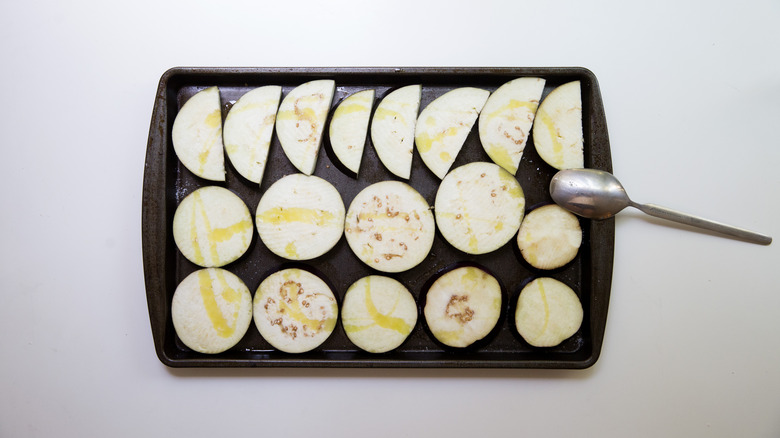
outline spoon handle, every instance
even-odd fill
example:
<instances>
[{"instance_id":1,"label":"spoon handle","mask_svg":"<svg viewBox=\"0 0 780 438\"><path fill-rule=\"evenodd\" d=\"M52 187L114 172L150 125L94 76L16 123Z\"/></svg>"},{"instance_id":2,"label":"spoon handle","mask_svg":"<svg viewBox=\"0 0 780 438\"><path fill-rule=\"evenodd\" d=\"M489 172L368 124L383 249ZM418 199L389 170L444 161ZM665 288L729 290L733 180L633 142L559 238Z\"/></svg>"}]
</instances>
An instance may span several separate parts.
<instances>
[{"instance_id":1,"label":"spoon handle","mask_svg":"<svg viewBox=\"0 0 780 438\"><path fill-rule=\"evenodd\" d=\"M665 207L652 204L640 204L632 202L630 205L649 215L660 218L720 233L739 238L752 243L768 245L772 242L772 238L769 236L710 220L697 216L684 213Z\"/></svg>"}]
</instances>

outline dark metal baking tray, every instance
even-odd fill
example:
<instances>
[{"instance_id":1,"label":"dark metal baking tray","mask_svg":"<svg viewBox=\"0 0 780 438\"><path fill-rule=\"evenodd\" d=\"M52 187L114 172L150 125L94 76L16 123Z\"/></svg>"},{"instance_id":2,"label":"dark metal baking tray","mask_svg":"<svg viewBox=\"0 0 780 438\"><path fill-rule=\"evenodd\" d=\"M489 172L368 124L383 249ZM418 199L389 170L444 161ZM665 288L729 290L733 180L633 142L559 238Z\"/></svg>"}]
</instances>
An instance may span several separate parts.
<instances>
[{"instance_id":1,"label":"dark metal baking tray","mask_svg":"<svg viewBox=\"0 0 780 438\"><path fill-rule=\"evenodd\" d=\"M178 202L195 189L215 183L198 178L181 165L173 151L170 133L175 116L183 103L197 91L216 84L220 88L224 117L232 104L246 91L262 85L282 85L284 95L303 82L324 77L337 81L333 107L345 97L361 89L376 89L377 102L394 88L412 84L422 84L422 108L444 92L465 85L491 90L516 77L532 76L546 78L544 97L555 87L571 80L581 80L586 167L613 171L604 110L596 76L586 68L174 68L162 74L155 99L148 140L143 187L142 224L143 262L150 320L157 357L170 367L409 367L472 368L585 368L594 364L600 356L610 294L614 246L614 221L581 220L585 240L575 261L553 272L538 271L524 262L513 241L493 253L472 257L453 248L437 233L431 253L418 267L392 276L407 286L420 304L426 283L437 273L458 263L477 263L495 274L504 288L504 308L496 330L474 348L459 350L447 348L434 341L427 331L422 314L407 341L395 350L381 355L362 352L349 341L340 323L327 341L313 352L291 355L272 349L252 324L244 337L234 348L214 356L194 352L182 344L173 330L170 309L171 299L178 282L198 268L179 253L172 239L172 218ZM581 298L585 315L581 329L571 338L555 348L535 348L526 344L514 329L513 314L519 291L530 279L548 275L569 284ZM378 160L369 136L358 177L343 171L333 156L326 137L314 173L337 186L347 207L359 190L376 181L395 179ZM349 285L361 277L375 273L354 256L343 237L329 253L302 265L324 276L333 287L339 303ZM264 179L260 187L242 178L226 160L226 182L218 184L238 194L253 213L263 192L280 177L296 172L274 136ZM530 138L516 176L525 192L527 209L550 202L548 185L555 170L540 159ZM245 256L224 267L242 278L253 294L263 277L289 264L266 249L256 234ZM415 153L410 182L432 206L439 181ZM475 127L452 168L473 161L490 161L482 148Z\"/></svg>"}]
</instances>

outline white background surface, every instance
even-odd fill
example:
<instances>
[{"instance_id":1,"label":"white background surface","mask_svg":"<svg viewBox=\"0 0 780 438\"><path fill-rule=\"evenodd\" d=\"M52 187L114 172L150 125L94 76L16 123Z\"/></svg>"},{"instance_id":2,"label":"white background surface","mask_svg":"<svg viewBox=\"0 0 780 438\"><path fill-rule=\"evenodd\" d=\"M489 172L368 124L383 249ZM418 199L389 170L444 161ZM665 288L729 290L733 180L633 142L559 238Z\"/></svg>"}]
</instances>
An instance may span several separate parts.
<instances>
[{"instance_id":1,"label":"white background surface","mask_svg":"<svg viewBox=\"0 0 780 438\"><path fill-rule=\"evenodd\" d=\"M409 436L658 436L780 437L780 254L778 243L764 247L662 225L626 211L617 221L614 280L602 357L586 371L496 370L171 370L155 357L144 292L140 230L142 176L150 116L158 79L171 66L585 66L597 74L605 104L615 171L636 201L657 203L779 236L780 143L776 128L780 120L780 4L776 1L713 2L620 2L418 1L172 2L159 0L124 3L89 1L0 2L0 83L3 91L0 124L2 214L0 222L0 437L173 436Z\"/></svg>"}]
</instances>

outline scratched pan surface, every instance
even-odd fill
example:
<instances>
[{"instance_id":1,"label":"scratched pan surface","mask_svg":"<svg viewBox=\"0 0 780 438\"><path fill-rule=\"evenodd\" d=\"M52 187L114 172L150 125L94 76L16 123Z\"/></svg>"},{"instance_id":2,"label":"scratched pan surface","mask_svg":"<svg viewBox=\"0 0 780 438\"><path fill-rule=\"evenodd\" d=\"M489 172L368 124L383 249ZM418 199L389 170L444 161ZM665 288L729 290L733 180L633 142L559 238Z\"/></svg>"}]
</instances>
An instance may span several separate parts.
<instances>
[{"instance_id":1,"label":"scratched pan surface","mask_svg":"<svg viewBox=\"0 0 780 438\"><path fill-rule=\"evenodd\" d=\"M143 189L142 224L143 257L147 299L155 350L161 362L172 367L381 367L498 368L587 368L597 361L603 341L611 283L614 246L614 221L581 220L584 242L575 260L554 272L536 270L524 262L513 240L495 252L475 257L452 248L437 231L433 247L427 258L415 268L399 274L383 274L396 278L412 292L421 311L426 289L435 275L462 264L479 265L495 275L503 287L504 306L497 327L487 338L468 349L450 349L436 342L429 333L421 312L413 332L398 349L380 355L361 351L349 341L340 322L326 342L312 352L290 355L273 349L259 334L253 323L237 346L216 356L193 352L178 339L173 328L170 309L172 296L179 281L199 268L184 258L175 247L170 226L177 204L195 189L209 185L221 185L239 195L253 214L263 193L273 182L296 171L288 160L274 134L264 179L260 186L243 179L226 159L226 182L216 183L197 178L180 164L173 150L170 133L175 116L184 102L196 92L213 85L220 87L223 117L239 97L256 86L282 85L284 96L296 86L309 80L325 78L337 81L333 108L346 96L363 89L376 89L376 103L389 92L404 85L422 84L422 108L443 93L464 85L492 90L516 77L533 76L547 79L543 97L558 85L574 80L581 80L586 167L613 171L602 99L595 75L585 68L173 68L162 75L154 104L147 149ZM585 312L582 328L571 338L554 348L533 348L516 333L513 316L519 291L528 281L541 276L551 276L569 285L580 297ZM375 182L396 179L380 164L369 137L358 177L351 175L338 164L328 144L327 133L314 174L329 181L339 190L347 208L358 191ZM316 259L297 264L322 276L331 286L340 304L349 285L363 276L377 273L355 258L343 237L331 251ZM224 268L239 276L254 293L264 276L292 264L268 251L256 233L246 254ZM527 210L550 201L548 183L556 171L540 159L530 138L516 177L525 192ZM410 183L432 206L439 181L425 166L415 150ZM491 161L482 149L475 126L452 168L474 161Z\"/></svg>"}]
</instances>

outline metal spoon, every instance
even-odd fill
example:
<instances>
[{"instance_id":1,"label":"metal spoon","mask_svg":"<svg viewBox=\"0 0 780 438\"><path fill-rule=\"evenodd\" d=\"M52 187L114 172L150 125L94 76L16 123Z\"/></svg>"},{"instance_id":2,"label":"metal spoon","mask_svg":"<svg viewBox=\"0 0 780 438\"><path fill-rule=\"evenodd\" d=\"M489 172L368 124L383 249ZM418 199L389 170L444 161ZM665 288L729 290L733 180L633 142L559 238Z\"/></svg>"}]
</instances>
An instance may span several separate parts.
<instances>
[{"instance_id":1,"label":"metal spoon","mask_svg":"<svg viewBox=\"0 0 780 438\"><path fill-rule=\"evenodd\" d=\"M752 243L769 245L773 239L769 236L684 213L671 209L652 204L639 204L630 200L623 186L612 174L604 171L592 169L569 169L560 171L552 178L550 185L550 192L553 199L557 204L582 217L593 219L605 219L613 216L628 206L634 207L649 215L717 232L742 239Z\"/></svg>"}]
</instances>

